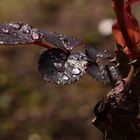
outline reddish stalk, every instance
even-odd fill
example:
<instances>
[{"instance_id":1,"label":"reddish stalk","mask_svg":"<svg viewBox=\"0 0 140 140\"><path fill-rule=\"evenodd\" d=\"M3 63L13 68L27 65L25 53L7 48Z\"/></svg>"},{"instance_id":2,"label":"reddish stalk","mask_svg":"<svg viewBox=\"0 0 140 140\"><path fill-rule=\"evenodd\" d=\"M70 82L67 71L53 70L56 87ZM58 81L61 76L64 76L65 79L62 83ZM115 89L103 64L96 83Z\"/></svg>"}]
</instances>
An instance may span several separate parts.
<instances>
[{"instance_id":1,"label":"reddish stalk","mask_svg":"<svg viewBox=\"0 0 140 140\"><path fill-rule=\"evenodd\" d=\"M127 28L125 18L125 11L124 13L125 8L124 4L124 0L113 0L114 2L114 8L116 15L119 27L120 27L121 33L125 41L126 45L131 52L133 52L133 41L132 43L131 39L129 35L126 26Z\"/></svg>"}]
</instances>

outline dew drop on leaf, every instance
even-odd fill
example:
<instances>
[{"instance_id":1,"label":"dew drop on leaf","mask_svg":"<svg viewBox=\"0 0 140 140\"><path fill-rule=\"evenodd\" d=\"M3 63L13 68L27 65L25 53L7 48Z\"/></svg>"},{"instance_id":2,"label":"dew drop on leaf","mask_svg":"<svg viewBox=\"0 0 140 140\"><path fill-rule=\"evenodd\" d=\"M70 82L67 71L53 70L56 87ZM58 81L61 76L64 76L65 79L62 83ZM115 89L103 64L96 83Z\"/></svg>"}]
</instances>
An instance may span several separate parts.
<instances>
[{"instance_id":1,"label":"dew drop on leaf","mask_svg":"<svg viewBox=\"0 0 140 140\"><path fill-rule=\"evenodd\" d=\"M54 66L58 71L62 69L63 68L63 64L61 63L54 63Z\"/></svg>"},{"instance_id":2,"label":"dew drop on leaf","mask_svg":"<svg viewBox=\"0 0 140 140\"><path fill-rule=\"evenodd\" d=\"M9 30L4 28L1 30L5 33L9 33Z\"/></svg>"},{"instance_id":3,"label":"dew drop on leaf","mask_svg":"<svg viewBox=\"0 0 140 140\"><path fill-rule=\"evenodd\" d=\"M72 69L72 74L76 75L81 73L81 70L80 69L75 67L75 68Z\"/></svg>"},{"instance_id":4,"label":"dew drop on leaf","mask_svg":"<svg viewBox=\"0 0 140 140\"><path fill-rule=\"evenodd\" d=\"M35 33L34 34L33 32L32 37L34 40L38 40L39 38L39 34Z\"/></svg>"},{"instance_id":5,"label":"dew drop on leaf","mask_svg":"<svg viewBox=\"0 0 140 140\"><path fill-rule=\"evenodd\" d=\"M68 78L65 74L62 78L63 80L68 81L69 80L69 76Z\"/></svg>"}]
</instances>

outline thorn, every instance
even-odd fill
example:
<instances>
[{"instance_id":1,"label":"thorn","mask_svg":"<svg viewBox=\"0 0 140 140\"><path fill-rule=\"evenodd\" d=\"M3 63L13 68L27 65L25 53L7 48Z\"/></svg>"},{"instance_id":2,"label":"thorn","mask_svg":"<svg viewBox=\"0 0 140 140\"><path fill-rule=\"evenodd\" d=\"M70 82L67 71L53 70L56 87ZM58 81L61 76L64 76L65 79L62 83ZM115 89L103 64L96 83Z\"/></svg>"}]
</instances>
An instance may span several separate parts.
<instances>
[{"instance_id":1,"label":"thorn","mask_svg":"<svg viewBox=\"0 0 140 140\"><path fill-rule=\"evenodd\" d=\"M92 124L94 124L97 118L96 117L92 120Z\"/></svg>"},{"instance_id":2,"label":"thorn","mask_svg":"<svg viewBox=\"0 0 140 140\"><path fill-rule=\"evenodd\" d=\"M136 59L132 61L127 64L128 65L132 65L137 64L135 63L139 60Z\"/></svg>"},{"instance_id":3,"label":"thorn","mask_svg":"<svg viewBox=\"0 0 140 140\"><path fill-rule=\"evenodd\" d=\"M116 68L118 68L120 65L120 63L117 63L115 67Z\"/></svg>"}]
</instances>

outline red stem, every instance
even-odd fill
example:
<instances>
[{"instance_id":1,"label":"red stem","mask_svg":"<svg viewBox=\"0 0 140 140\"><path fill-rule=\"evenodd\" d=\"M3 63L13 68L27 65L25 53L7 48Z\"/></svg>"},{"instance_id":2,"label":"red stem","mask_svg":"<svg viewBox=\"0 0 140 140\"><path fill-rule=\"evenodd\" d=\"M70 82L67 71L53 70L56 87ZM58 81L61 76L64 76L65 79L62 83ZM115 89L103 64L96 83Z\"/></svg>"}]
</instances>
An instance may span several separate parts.
<instances>
[{"instance_id":1,"label":"red stem","mask_svg":"<svg viewBox=\"0 0 140 140\"><path fill-rule=\"evenodd\" d=\"M125 18L125 11L124 13L125 9L124 4L124 0L113 0L114 2L114 6L115 10L114 8L115 11L118 23L119 26L123 37L128 48L132 53L133 51L133 44L129 35L127 29Z\"/></svg>"},{"instance_id":2,"label":"red stem","mask_svg":"<svg viewBox=\"0 0 140 140\"><path fill-rule=\"evenodd\" d=\"M33 43L33 44L44 47L45 48L49 48L47 49L52 48L52 47L47 44L44 43L40 41L37 41Z\"/></svg>"}]
</instances>

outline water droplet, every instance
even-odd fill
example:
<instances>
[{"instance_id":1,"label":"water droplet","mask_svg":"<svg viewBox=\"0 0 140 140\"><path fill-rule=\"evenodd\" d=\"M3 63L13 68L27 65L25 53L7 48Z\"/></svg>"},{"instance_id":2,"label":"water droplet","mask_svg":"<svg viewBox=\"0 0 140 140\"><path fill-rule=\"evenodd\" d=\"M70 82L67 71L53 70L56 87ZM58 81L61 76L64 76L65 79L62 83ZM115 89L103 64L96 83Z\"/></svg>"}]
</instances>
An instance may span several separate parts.
<instances>
[{"instance_id":1,"label":"water droplet","mask_svg":"<svg viewBox=\"0 0 140 140\"><path fill-rule=\"evenodd\" d=\"M78 76L74 75L72 76L75 78Z\"/></svg>"},{"instance_id":2,"label":"water droplet","mask_svg":"<svg viewBox=\"0 0 140 140\"><path fill-rule=\"evenodd\" d=\"M4 29L3 27L2 31L5 33L9 33L9 30L8 29Z\"/></svg>"},{"instance_id":3,"label":"water droplet","mask_svg":"<svg viewBox=\"0 0 140 140\"><path fill-rule=\"evenodd\" d=\"M20 29L20 25L18 24L13 24L13 26L16 30Z\"/></svg>"},{"instance_id":4,"label":"water droplet","mask_svg":"<svg viewBox=\"0 0 140 140\"><path fill-rule=\"evenodd\" d=\"M104 80L106 78L103 76L101 76L101 79Z\"/></svg>"},{"instance_id":5,"label":"water droplet","mask_svg":"<svg viewBox=\"0 0 140 140\"><path fill-rule=\"evenodd\" d=\"M27 29L23 31L24 33L29 34L30 32L31 31Z\"/></svg>"},{"instance_id":6,"label":"water droplet","mask_svg":"<svg viewBox=\"0 0 140 140\"><path fill-rule=\"evenodd\" d=\"M64 46L67 50L70 50L74 47L67 46L71 44L70 43L67 38L60 37L60 39L62 42Z\"/></svg>"},{"instance_id":7,"label":"water droplet","mask_svg":"<svg viewBox=\"0 0 140 140\"><path fill-rule=\"evenodd\" d=\"M62 37L58 38L62 41L65 39Z\"/></svg>"},{"instance_id":8,"label":"water droplet","mask_svg":"<svg viewBox=\"0 0 140 140\"><path fill-rule=\"evenodd\" d=\"M45 76L43 77L45 81L46 80L48 82L50 82L50 78L49 80L47 75L43 75Z\"/></svg>"},{"instance_id":9,"label":"water droplet","mask_svg":"<svg viewBox=\"0 0 140 140\"><path fill-rule=\"evenodd\" d=\"M14 43L15 45L19 43L17 42Z\"/></svg>"},{"instance_id":10,"label":"water droplet","mask_svg":"<svg viewBox=\"0 0 140 140\"><path fill-rule=\"evenodd\" d=\"M129 90L130 95L132 92L132 90Z\"/></svg>"},{"instance_id":11,"label":"water droplet","mask_svg":"<svg viewBox=\"0 0 140 140\"><path fill-rule=\"evenodd\" d=\"M38 40L39 38L39 34L35 33L34 34L33 32L32 37L34 40Z\"/></svg>"},{"instance_id":12,"label":"water droplet","mask_svg":"<svg viewBox=\"0 0 140 140\"><path fill-rule=\"evenodd\" d=\"M54 66L57 70L61 70L63 66L62 63L55 63L53 64Z\"/></svg>"},{"instance_id":13,"label":"water droplet","mask_svg":"<svg viewBox=\"0 0 140 140\"><path fill-rule=\"evenodd\" d=\"M12 22L7 25L12 26L13 26L13 23Z\"/></svg>"},{"instance_id":14,"label":"water droplet","mask_svg":"<svg viewBox=\"0 0 140 140\"><path fill-rule=\"evenodd\" d=\"M78 68L73 68L72 73L72 74L77 75L81 73L81 70Z\"/></svg>"},{"instance_id":15,"label":"water droplet","mask_svg":"<svg viewBox=\"0 0 140 140\"><path fill-rule=\"evenodd\" d=\"M69 79L65 74L62 79L66 81L70 80Z\"/></svg>"},{"instance_id":16,"label":"water droplet","mask_svg":"<svg viewBox=\"0 0 140 140\"><path fill-rule=\"evenodd\" d=\"M104 50L104 52L106 56L107 57L111 57L111 54L106 50Z\"/></svg>"},{"instance_id":17,"label":"water droplet","mask_svg":"<svg viewBox=\"0 0 140 140\"><path fill-rule=\"evenodd\" d=\"M98 58L103 58L103 54L100 53L95 56Z\"/></svg>"},{"instance_id":18,"label":"water droplet","mask_svg":"<svg viewBox=\"0 0 140 140\"><path fill-rule=\"evenodd\" d=\"M42 77L45 78L43 79L47 81L47 77L46 76Z\"/></svg>"},{"instance_id":19,"label":"water droplet","mask_svg":"<svg viewBox=\"0 0 140 140\"><path fill-rule=\"evenodd\" d=\"M22 26L23 33L27 34L31 33L30 32L31 27L27 24Z\"/></svg>"}]
</instances>

